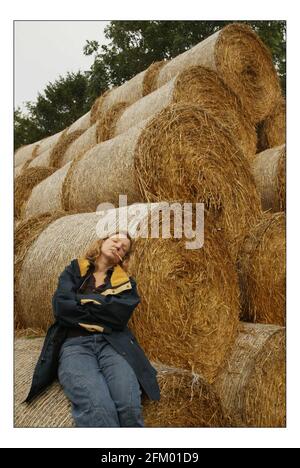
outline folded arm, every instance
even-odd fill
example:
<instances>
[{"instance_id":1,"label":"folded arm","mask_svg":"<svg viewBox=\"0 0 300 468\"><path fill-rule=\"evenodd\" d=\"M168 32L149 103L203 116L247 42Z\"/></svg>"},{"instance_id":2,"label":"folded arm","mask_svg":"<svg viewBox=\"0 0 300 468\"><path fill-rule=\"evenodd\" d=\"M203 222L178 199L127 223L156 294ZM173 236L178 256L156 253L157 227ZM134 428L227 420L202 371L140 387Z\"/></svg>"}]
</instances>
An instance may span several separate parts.
<instances>
[{"instance_id":1,"label":"folded arm","mask_svg":"<svg viewBox=\"0 0 300 468\"><path fill-rule=\"evenodd\" d=\"M104 296L100 294L77 294L72 272L72 266L68 265L64 271L59 277L58 286L53 296L52 301L54 315L57 321L62 325L69 327L81 327L85 324L96 325L105 325L117 330L123 330L126 326L135 308L140 303L140 298L137 291L135 279L130 278L131 289L127 289L118 294Z\"/></svg>"}]
</instances>

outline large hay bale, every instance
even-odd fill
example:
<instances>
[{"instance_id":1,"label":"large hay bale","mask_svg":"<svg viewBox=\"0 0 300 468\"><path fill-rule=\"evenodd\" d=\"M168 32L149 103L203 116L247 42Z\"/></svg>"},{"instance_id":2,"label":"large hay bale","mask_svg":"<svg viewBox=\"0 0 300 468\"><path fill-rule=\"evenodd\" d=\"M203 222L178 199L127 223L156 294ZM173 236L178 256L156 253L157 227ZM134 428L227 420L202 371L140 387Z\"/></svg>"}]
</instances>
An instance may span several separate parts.
<instances>
[{"instance_id":1,"label":"large hay bale","mask_svg":"<svg viewBox=\"0 0 300 468\"><path fill-rule=\"evenodd\" d=\"M21 175L23 169L23 165L22 164L16 167L14 167L14 179L15 179L20 175Z\"/></svg>"},{"instance_id":2,"label":"large hay bale","mask_svg":"<svg viewBox=\"0 0 300 468\"><path fill-rule=\"evenodd\" d=\"M61 167L62 167L69 162L73 160L78 156L83 154L94 146L98 143L97 134L97 126L98 125L94 124L86 130L74 141L70 145L62 156L61 163Z\"/></svg>"},{"instance_id":3,"label":"large hay bale","mask_svg":"<svg viewBox=\"0 0 300 468\"><path fill-rule=\"evenodd\" d=\"M39 146L36 142L32 144L23 146L19 148L16 152L14 156L14 167L16 168L23 167L26 162L31 160L33 156L37 154L37 149L38 151Z\"/></svg>"},{"instance_id":4,"label":"large hay bale","mask_svg":"<svg viewBox=\"0 0 300 468\"><path fill-rule=\"evenodd\" d=\"M203 110L207 111L214 117L220 120L224 126L226 126L232 134L234 139L241 148L246 156L252 159L256 152L257 141L255 127L246 117L239 100L235 95L225 84L219 77L217 73L202 66L191 67L179 73L165 85L154 92L133 104L129 107L126 107L126 102L121 109L123 111L117 121L115 116L113 122L102 141L125 132L139 122L153 115L169 105L173 103L192 103L199 104ZM100 123L101 130L105 128L104 122Z\"/></svg>"},{"instance_id":5,"label":"large hay bale","mask_svg":"<svg viewBox=\"0 0 300 468\"><path fill-rule=\"evenodd\" d=\"M252 170L258 191L260 193L263 210L271 210L274 212L285 211L286 205L286 148L284 144L264 151L256 155L256 156L252 164Z\"/></svg>"},{"instance_id":6,"label":"large hay bale","mask_svg":"<svg viewBox=\"0 0 300 468\"><path fill-rule=\"evenodd\" d=\"M37 184L33 189L28 199L24 204L22 212L23 218L26 219L34 216L38 216L48 212L53 212L65 209L62 203L63 197L62 188L62 182L68 173L71 163L71 161L59 169L55 170L53 174L45 179L43 185Z\"/></svg>"},{"instance_id":7,"label":"large hay bale","mask_svg":"<svg viewBox=\"0 0 300 468\"><path fill-rule=\"evenodd\" d=\"M15 223L14 236L14 305L15 327L18 328L24 328L22 321L22 306L19 305L18 296L19 298L19 278L21 273L24 260L26 258L27 252L30 247L43 230L53 221L65 215L67 213L60 211L53 213L46 213L40 216L32 217L26 220L20 220ZM34 328L40 328L39 326Z\"/></svg>"},{"instance_id":8,"label":"large hay bale","mask_svg":"<svg viewBox=\"0 0 300 468\"><path fill-rule=\"evenodd\" d=\"M49 149L54 147L59 140L63 132L63 131L64 130L60 131L55 134L45 138L43 140L36 142L39 144L39 148L37 153L37 157L38 156L45 151Z\"/></svg>"},{"instance_id":9,"label":"large hay bale","mask_svg":"<svg viewBox=\"0 0 300 468\"><path fill-rule=\"evenodd\" d=\"M159 401L150 401L143 393L142 397L143 413L145 427L218 427L224 425L224 418L219 400L211 386L207 384L200 375L190 373L185 370L171 367L151 362L158 372L157 377L161 392L161 397ZM14 404L14 427L75 427L71 414L71 405L57 380L44 392L30 404L22 403L26 397L29 390L34 368L43 344L43 338L28 339L24 338L15 339L15 381Z\"/></svg>"},{"instance_id":10,"label":"large hay bale","mask_svg":"<svg viewBox=\"0 0 300 468\"><path fill-rule=\"evenodd\" d=\"M222 233L215 228L207 215L205 223L205 243L203 248L191 250L185 247L185 238L136 238L136 246L130 265L130 272L137 280L142 300L130 321L138 339L151 358L158 362L188 369L200 373L209 383L213 380L236 336L239 312L239 290L235 266L229 255L226 242ZM96 232L96 225L99 220L99 213L84 213L60 218L49 224L30 245L26 245L26 255L22 257L21 265L15 273L17 298L16 306L24 328L47 328L53 319L51 299L56 288L58 276L72 258L80 257L91 242L99 237ZM141 211L139 220L148 219L144 204L138 206ZM160 204L150 205L152 215L158 212ZM137 204L129 208L129 213L135 213ZM127 208L122 208L118 210L123 217ZM109 215L111 220L116 213L113 209ZM132 236L137 227L133 226ZM39 297L38 306L35 297Z\"/></svg>"},{"instance_id":11,"label":"large hay bale","mask_svg":"<svg viewBox=\"0 0 300 468\"><path fill-rule=\"evenodd\" d=\"M126 102L118 102L112 106L109 110L103 113L99 118L97 125L98 143L111 139L115 136L115 131L117 123L120 118L129 104ZM142 115L141 117L136 123L143 119ZM140 102L140 100L136 102Z\"/></svg>"},{"instance_id":12,"label":"large hay bale","mask_svg":"<svg viewBox=\"0 0 300 468\"><path fill-rule=\"evenodd\" d=\"M285 427L286 423L285 368L285 329L277 326L266 325L240 324L240 331L234 347L226 365L219 375L214 385L222 403L224 413L231 420L230 425L240 427Z\"/></svg>"},{"instance_id":13,"label":"large hay bale","mask_svg":"<svg viewBox=\"0 0 300 468\"><path fill-rule=\"evenodd\" d=\"M270 324L285 325L286 312L285 308L286 282L285 219L285 213L279 213L272 214L266 213L258 224L251 229L245 239L239 256L238 263L242 296L243 308L243 319L247 321L253 322Z\"/></svg>"},{"instance_id":14,"label":"large hay bale","mask_svg":"<svg viewBox=\"0 0 300 468\"><path fill-rule=\"evenodd\" d=\"M272 111L262 123L258 127L258 152L264 151L266 149L285 144L286 140L286 104L285 100L283 96L276 102Z\"/></svg>"},{"instance_id":15,"label":"large hay bale","mask_svg":"<svg viewBox=\"0 0 300 468\"><path fill-rule=\"evenodd\" d=\"M179 72L193 65L202 65L215 71L240 99L253 123L261 122L271 112L280 94L280 87L278 77L272 61L271 55L269 50L257 35L248 25L233 23L212 35L189 50L172 59L160 70L157 80L158 87L162 86Z\"/></svg>"},{"instance_id":16,"label":"large hay bale","mask_svg":"<svg viewBox=\"0 0 300 468\"><path fill-rule=\"evenodd\" d=\"M143 96L145 96L151 93L157 89L157 82L158 74L161 68L166 65L167 61L165 60L160 60L162 61L153 62L148 68L144 76L143 83Z\"/></svg>"},{"instance_id":17,"label":"large hay bale","mask_svg":"<svg viewBox=\"0 0 300 468\"><path fill-rule=\"evenodd\" d=\"M75 122L68 127L68 131L67 133L69 134L80 130L82 133L88 129L90 125L90 111L88 111L88 112L75 121Z\"/></svg>"},{"instance_id":18,"label":"large hay bale","mask_svg":"<svg viewBox=\"0 0 300 468\"><path fill-rule=\"evenodd\" d=\"M261 209L259 198L249 164L224 126L197 105L176 104L167 107L154 116L141 122L121 135L97 145L86 153L78 160L73 161L68 173L63 172L59 187L64 200L57 202L57 209L61 207L82 212L94 211L99 203L109 202L118 207L119 194L127 194L128 204L145 201L154 202L163 200L189 202L203 202L209 210L217 212L219 224L230 240L230 249L234 257L247 230L258 219ZM52 176L36 187L27 203L27 214L34 215L35 211L28 206L38 207L40 213L49 209L48 201L43 207L43 194L51 184Z\"/></svg>"},{"instance_id":19,"label":"large hay bale","mask_svg":"<svg viewBox=\"0 0 300 468\"><path fill-rule=\"evenodd\" d=\"M68 127L62 134L59 139L55 145L47 150L36 157L29 163L29 167L34 167L38 166L59 168L64 165L64 156L69 147L81 136L84 130L80 129L70 132Z\"/></svg>"},{"instance_id":20,"label":"large hay bale","mask_svg":"<svg viewBox=\"0 0 300 468\"><path fill-rule=\"evenodd\" d=\"M33 188L40 182L52 174L56 170L53 168L35 167L25 169L20 175L16 177L14 185L14 211L16 219L22 217L22 210L24 205L28 199L31 193Z\"/></svg>"},{"instance_id":21,"label":"large hay bale","mask_svg":"<svg viewBox=\"0 0 300 468\"><path fill-rule=\"evenodd\" d=\"M94 116L92 123L93 123L113 106L121 102L133 103L144 96L149 92L149 93L156 88L157 84L156 78L160 70L168 61L153 62L146 70L141 72L120 86L106 91L96 102L96 108L93 112Z\"/></svg>"}]
</instances>

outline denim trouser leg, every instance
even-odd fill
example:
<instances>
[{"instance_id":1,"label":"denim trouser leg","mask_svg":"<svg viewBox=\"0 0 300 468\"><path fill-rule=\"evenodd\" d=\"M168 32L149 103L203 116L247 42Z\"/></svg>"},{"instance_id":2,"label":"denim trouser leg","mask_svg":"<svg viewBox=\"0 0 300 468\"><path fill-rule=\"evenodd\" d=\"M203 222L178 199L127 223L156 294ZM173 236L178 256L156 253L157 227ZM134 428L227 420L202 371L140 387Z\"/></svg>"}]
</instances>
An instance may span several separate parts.
<instances>
[{"instance_id":1,"label":"denim trouser leg","mask_svg":"<svg viewBox=\"0 0 300 468\"><path fill-rule=\"evenodd\" d=\"M99 363L99 367L106 381L112 398L116 407L121 427L144 427L144 422L142 414L141 394L142 394L139 382L133 369L123 356L121 356L107 341L102 348L97 353L97 358Z\"/></svg>"},{"instance_id":2,"label":"denim trouser leg","mask_svg":"<svg viewBox=\"0 0 300 468\"><path fill-rule=\"evenodd\" d=\"M72 403L72 414L77 427L144 427L144 422L142 417L141 390L135 373L124 357L115 351L102 335L92 335L94 336L70 338L66 340L61 349L58 376L65 393Z\"/></svg>"}]
</instances>

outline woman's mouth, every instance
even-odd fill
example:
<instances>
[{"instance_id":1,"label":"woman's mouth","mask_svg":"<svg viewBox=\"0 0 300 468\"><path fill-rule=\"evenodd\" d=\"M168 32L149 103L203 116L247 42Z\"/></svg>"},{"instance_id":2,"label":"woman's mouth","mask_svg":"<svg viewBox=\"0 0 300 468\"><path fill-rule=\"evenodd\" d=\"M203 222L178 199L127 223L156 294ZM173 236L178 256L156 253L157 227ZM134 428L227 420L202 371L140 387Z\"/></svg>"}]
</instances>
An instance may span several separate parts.
<instances>
[{"instance_id":1,"label":"woman's mouth","mask_svg":"<svg viewBox=\"0 0 300 468\"><path fill-rule=\"evenodd\" d=\"M111 249L113 254L115 254L122 262L122 257L120 256L116 250L117 249Z\"/></svg>"}]
</instances>

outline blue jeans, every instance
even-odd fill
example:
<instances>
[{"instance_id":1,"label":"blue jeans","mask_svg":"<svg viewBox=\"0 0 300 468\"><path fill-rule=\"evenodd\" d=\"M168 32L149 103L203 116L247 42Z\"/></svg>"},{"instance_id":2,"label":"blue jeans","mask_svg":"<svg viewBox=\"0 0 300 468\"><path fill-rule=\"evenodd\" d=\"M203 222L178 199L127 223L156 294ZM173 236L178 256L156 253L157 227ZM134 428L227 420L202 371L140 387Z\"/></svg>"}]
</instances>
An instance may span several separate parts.
<instances>
[{"instance_id":1,"label":"blue jeans","mask_svg":"<svg viewBox=\"0 0 300 468\"><path fill-rule=\"evenodd\" d=\"M142 412L141 396L142 392L139 382L133 369L123 356L116 351L106 340L101 333L93 335L68 338L63 344L59 356L58 378L66 395L72 403L72 415L77 427L144 427L144 422Z\"/></svg>"}]
</instances>

